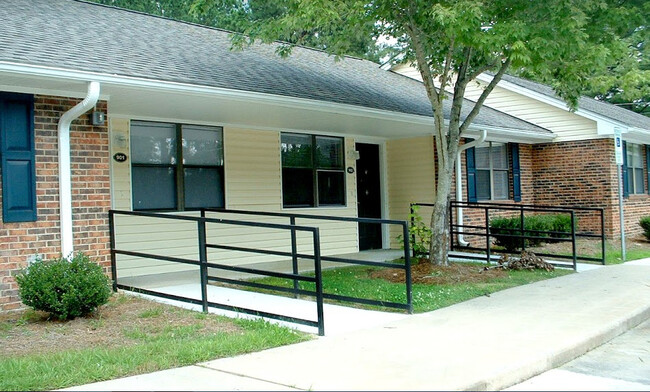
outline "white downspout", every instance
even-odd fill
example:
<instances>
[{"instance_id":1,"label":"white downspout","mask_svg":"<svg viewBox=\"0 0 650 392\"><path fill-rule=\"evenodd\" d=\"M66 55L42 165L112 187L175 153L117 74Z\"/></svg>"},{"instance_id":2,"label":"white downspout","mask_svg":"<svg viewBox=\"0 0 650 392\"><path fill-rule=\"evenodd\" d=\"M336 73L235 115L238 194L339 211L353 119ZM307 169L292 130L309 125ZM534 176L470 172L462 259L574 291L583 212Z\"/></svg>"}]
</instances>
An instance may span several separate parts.
<instances>
[{"instance_id":1,"label":"white downspout","mask_svg":"<svg viewBox=\"0 0 650 392\"><path fill-rule=\"evenodd\" d=\"M485 141L488 131L482 130L479 138L463 145L459 147L456 159L456 200L462 203L462 181L461 158L461 153L467 149L475 146ZM470 244L466 241L465 242L462 232L464 228L460 227L458 229L459 233L457 236L459 245L465 247ZM457 224L462 227L463 224L463 209L459 207L457 210Z\"/></svg>"},{"instance_id":2,"label":"white downspout","mask_svg":"<svg viewBox=\"0 0 650 392\"><path fill-rule=\"evenodd\" d=\"M71 122L90 109L94 107L98 100L100 91L100 82L89 82L87 95L84 100L63 114L58 123L59 177L60 221L61 243L61 252L64 257L70 256L73 252L72 206L71 199L71 178L70 155L70 128Z\"/></svg>"}]
</instances>

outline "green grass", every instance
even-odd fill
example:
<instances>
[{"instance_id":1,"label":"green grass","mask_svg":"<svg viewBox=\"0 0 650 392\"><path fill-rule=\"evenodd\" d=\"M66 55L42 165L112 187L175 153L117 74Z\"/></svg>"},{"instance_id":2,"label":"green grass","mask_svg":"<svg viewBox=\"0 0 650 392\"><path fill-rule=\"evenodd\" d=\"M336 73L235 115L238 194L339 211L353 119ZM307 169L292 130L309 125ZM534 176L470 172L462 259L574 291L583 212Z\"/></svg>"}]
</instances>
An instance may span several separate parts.
<instances>
[{"instance_id":1,"label":"green grass","mask_svg":"<svg viewBox=\"0 0 650 392\"><path fill-rule=\"evenodd\" d=\"M607 246L606 251L606 264L618 264L622 263L622 253L620 247L618 249L614 249L610 246ZM650 258L650 250L644 249L626 249L626 260L628 261L641 259L646 258Z\"/></svg>"},{"instance_id":2,"label":"green grass","mask_svg":"<svg viewBox=\"0 0 650 392\"><path fill-rule=\"evenodd\" d=\"M413 306L415 312L423 312L430 311L451 305L508 288L568 274L574 271L557 269L551 273L542 270L532 271L508 271L508 275L502 278L497 278L485 283L466 283L442 285L413 284ZM369 267L348 267L323 271L323 292L389 302L406 303L405 283L393 283L380 279L372 279L368 277L368 271L374 269ZM277 278L262 278L254 281L261 283L285 287L293 287L292 280ZM300 282L300 288L312 291L314 290L314 283ZM353 305L367 308L376 309L377 307L362 305ZM474 264L478 270L485 264Z\"/></svg>"},{"instance_id":3,"label":"green grass","mask_svg":"<svg viewBox=\"0 0 650 392\"><path fill-rule=\"evenodd\" d=\"M237 326L239 331L201 334L199 324L164 328L159 334L141 330L124 331L126 335L135 340L135 344L125 344L116 348L92 348L48 354L42 354L0 359L0 390L50 390L148 372L194 364L198 362L262 350L268 348L294 343L308 339L305 335L262 321L238 320L229 320Z\"/></svg>"}]
</instances>

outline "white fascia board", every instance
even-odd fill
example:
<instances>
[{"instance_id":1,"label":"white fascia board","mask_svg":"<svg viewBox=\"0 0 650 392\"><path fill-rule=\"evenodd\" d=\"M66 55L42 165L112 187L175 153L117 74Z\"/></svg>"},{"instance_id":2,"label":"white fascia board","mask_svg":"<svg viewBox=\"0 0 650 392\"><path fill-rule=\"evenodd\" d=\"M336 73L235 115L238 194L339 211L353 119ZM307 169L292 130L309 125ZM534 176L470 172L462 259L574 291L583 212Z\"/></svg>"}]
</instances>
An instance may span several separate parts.
<instances>
[{"instance_id":1,"label":"white fascia board","mask_svg":"<svg viewBox=\"0 0 650 392\"><path fill-rule=\"evenodd\" d=\"M463 137L470 137L474 138L478 137L483 130L488 132L487 140L492 141L506 141L530 144L551 142L555 139L556 135L551 133L542 133L517 129L501 128L476 125L471 125L463 135Z\"/></svg>"},{"instance_id":2,"label":"white fascia board","mask_svg":"<svg viewBox=\"0 0 650 392\"><path fill-rule=\"evenodd\" d=\"M569 112L569 110L565 102L561 99L548 96L504 80L502 80L496 85L506 89L539 101L561 109ZM607 117L578 107L578 108L574 113L580 116L597 122L597 133L600 135L606 135L613 134L614 127L627 127L625 124L615 121ZM488 83L494 78L491 76L486 74L482 74L477 77L478 80Z\"/></svg>"},{"instance_id":3,"label":"white fascia board","mask_svg":"<svg viewBox=\"0 0 650 392\"><path fill-rule=\"evenodd\" d=\"M23 75L83 81L96 81L101 83L121 86L145 88L150 90L171 91L210 96L217 95L231 99L250 102L271 103L294 108L302 108L339 114L372 117L380 119L388 119L424 125L433 125L434 121L433 117L401 113L369 108L346 104L299 98L247 91L205 86L194 85L185 83L165 81L84 71L77 71L52 67L30 65L0 61L0 72L8 72Z\"/></svg>"},{"instance_id":4,"label":"white fascia board","mask_svg":"<svg viewBox=\"0 0 650 392\"><path fill-rule=\"evenodd\" d=\"M645 129L637 128L627 128L627 133L623 132L624 134L623 140L638 144L650 144L650 131Z\"/></svg>"}]
</instances>

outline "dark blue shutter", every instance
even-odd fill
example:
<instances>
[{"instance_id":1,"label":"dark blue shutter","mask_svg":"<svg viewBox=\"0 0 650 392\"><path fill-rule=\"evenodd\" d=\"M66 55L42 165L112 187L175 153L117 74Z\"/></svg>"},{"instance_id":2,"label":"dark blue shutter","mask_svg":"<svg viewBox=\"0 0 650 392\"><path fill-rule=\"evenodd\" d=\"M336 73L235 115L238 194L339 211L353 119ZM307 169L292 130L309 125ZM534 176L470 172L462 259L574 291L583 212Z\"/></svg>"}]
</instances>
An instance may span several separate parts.
<instances>
[{"instance_id":1,"label":"dark blue shutter","mask_svg":"<svg viewBox=\"0 0 650 392\"><path fill-rule=\"evenodd\" d=\"M477 202L476 179L475 154L475 148L473 147L466 150L466 174L467 178L468 202Z\"/></svg>"},{"instance_id":2,"label":"dark blue shutter","mask_svg":"<svg viewBox=\"0 0 650 392\"><path fill-rule=\"evenodd\" d=\"M515 142L510 144L511 149L512 161L513 185L513 197L514 201L519 202L521 201L521 174L519 154L519 146Z\"/></svg>"},{"instance_id":3,"label":"dark blue shutter","mask_svg":"<svg viewBox=\"0 0 650 392\"><path fill-rule=\"evenodd\" d=\"M36 195L35 158L33 114L33 95L0 93L0 148L2 179L2 198L3 222L14 222L37 221Z\"/></svg>"},{"instance_id":4,"label":"dark blue shutter","mask_svg":"<svg viewBox=\"0 0 650 392\"><path fill-rule=\"evenodd\" d=\"M622 171L623 193L624 197L628 197L629 195L628 173L627 160L627 144L624 140L623 143L623 160Z\"/></svg>"},{"instance_id":5,"label":"dark blue shutter","mask_svg":"<svg viewBox=\"0 0 650 392\"><path fill-rule=\"evenodd\" d=\"M648 185L648 192L650 195L650 145L646 145L646 166Z\"/></svg>"}]
</instances>

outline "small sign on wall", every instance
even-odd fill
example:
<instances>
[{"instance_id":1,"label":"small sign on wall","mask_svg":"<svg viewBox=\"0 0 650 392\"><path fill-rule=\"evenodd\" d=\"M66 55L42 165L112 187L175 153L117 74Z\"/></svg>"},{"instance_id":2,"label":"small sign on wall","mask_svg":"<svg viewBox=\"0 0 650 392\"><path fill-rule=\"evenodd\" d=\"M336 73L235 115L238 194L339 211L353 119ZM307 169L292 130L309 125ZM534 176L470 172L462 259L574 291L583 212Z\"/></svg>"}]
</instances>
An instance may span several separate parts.
<instances>
[{"instance_id":1,"label":"small sign on wall","mask_svg":"<svg viewBox=\"0 0 650 392\"><path fill-rule=\"evenodd\" d=\"M616 164L619 165L623 165L624 161L623 154L623 149L622 132L620 128L614 128L614 136L615 150L615 154Z\"/></svg>"},{"instance_id":2,"label":"small sign on wall","mask_svg":"<svg viewBox=\"0 0 650 392\"><path fill-rule=\"evenodd\" d=\"M116 153L115 155L114 153L113 159L117 162L126 162L128 158L126 154L124 153Z\"/></svg>"}]
</instances>

